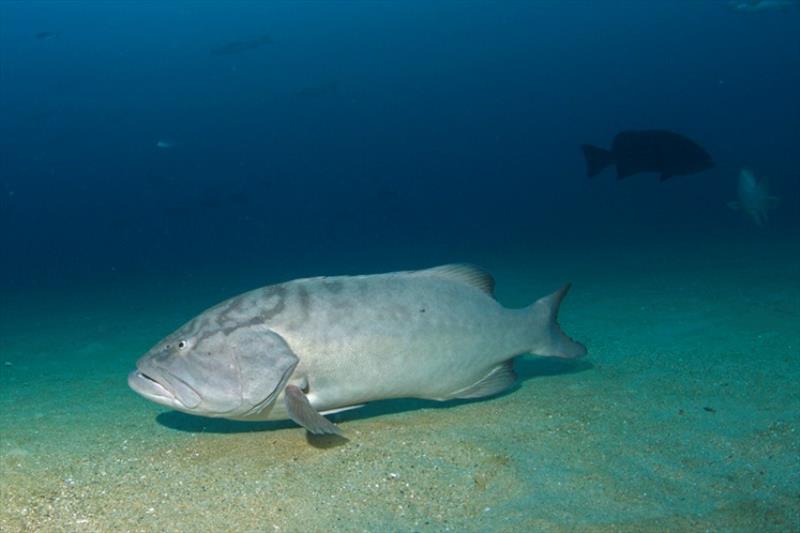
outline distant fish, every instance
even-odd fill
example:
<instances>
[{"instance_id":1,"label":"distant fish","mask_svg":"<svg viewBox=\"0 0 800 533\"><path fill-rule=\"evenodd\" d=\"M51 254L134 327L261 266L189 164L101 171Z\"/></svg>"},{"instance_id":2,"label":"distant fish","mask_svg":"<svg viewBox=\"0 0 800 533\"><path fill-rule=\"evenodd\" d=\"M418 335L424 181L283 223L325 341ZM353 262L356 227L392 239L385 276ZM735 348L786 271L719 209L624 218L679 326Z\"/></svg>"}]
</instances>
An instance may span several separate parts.
<instances>
[{"instance_id":1,"label":"distant fish","mask_svg":"<svg viewBox=\"0 0 800 533\"><path fill-rule=\"evenodd\" d=\"M772 11L784 11L793 7L800 7L800 1L796 0L731 0L728 5L733 11L748 13L754 13Z\"/></svg>"},{"instance_id":2,"label":"distant fish","mask_svg":"<svg viewBox=\"0 0 800 533\"><path fill-rule=\"evenodd\" d=\"M160 149L169 149L174 148L176 143L172 140L170 139L159 139L156 143L156 147Z\"/></svg>"},{"instance_id":3,"label":"distant fish","mask_svg":"<svg viewBox=\"0 0 800 533\"><path fill-rule=\"evenodd\" d=\"M44 32L39 32L35 34L35 38L39 40L49 40L54 38L58 36L58 33L54 32L46 31L42 31Z\"/></svg>"},{"instance_id":4,"label":"distant fish","mask_svg":"<svg viewBox=\"0 0 800 533\"><path fill-rule=\"evenodd\" d=\"M233 41L211 50L212 55L231 55L258 48L267 45L274 43L270 35L264 35L256 39L243 41Z\"/></svg>"},{"instance_id":5,"label":"distant fish","mask_svg":"<svg viewBox=\"0 0 800 533\"><path fill-rule=\"evenodd\" d=\"M770 195L768 191L768 184L765 178L758 179L749 169L741 169L739 176L737 191L739 200L729 202L728 205L731 209L740 210L750 215L757 226L762 227L767 223L768 215L767 217L768 210L774 208L779 201L778 197Z\"/></svg>"},{"instance_id":6,"label":"distant fish","mask_svg":"<svg viewBox=\"0 0 800 533\"><path fill-rule=\"evenodd\" d=\"M592 178L609 166L616 165L617 179L621 179L638 173L651 172L659 173L661 182L675 175L686 175L700 172L712 168L714 164L709 154L695 142L680 134L664 130L644 130L640 131L623 131L614 138L611 151L589 145L582 145L587 167L587 175Z\"/></svg>"}]
</instances>

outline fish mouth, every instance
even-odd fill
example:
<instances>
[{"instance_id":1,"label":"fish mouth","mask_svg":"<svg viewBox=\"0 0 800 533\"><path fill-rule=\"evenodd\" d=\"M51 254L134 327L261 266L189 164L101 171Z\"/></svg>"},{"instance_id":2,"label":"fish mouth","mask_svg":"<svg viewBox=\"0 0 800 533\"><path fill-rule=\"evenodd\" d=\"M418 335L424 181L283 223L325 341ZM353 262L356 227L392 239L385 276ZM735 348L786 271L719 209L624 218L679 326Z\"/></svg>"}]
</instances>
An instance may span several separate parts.
<instances>
[{"instance_id":1,"label":"fish mouth","mask_svg":"<svg viewBox=\"0 0 800 533\"><path fill-rule=\"evenodd\" d=\"M171 375L164 376L151 370L145 371L139 368L128 375L128 383L130 388L147 399L170 408L186 412L192 412L201 403L202 399L198 393L184 381Z\"/></svg>"},{"instance_id":2,"label":"fish mouth","mask_svg":"<svg viewBox=\"0 0 800 533\"><path fill-rule=\"evenodd\" d=\"M129 374L128 383L132 389L146 398L157 403L176 409L189 412L199 407L202 401L202 397L200 393L182 378L156 364L150 359L144 358L137 362L137 368Z\"/></svg>"},{"instance_id":3,"label":"fish mouth","mask_svg":"<svg viewBox=\"0 0 800 533\"><path fill-rule=\"evenodd\" d=\"M128 378L128 386L137 393L146 398L157 403L168 407L177 408L183 407L175 395L157 380L153 377L137 369L129 373Z\"/></svg>"}]
</instances>

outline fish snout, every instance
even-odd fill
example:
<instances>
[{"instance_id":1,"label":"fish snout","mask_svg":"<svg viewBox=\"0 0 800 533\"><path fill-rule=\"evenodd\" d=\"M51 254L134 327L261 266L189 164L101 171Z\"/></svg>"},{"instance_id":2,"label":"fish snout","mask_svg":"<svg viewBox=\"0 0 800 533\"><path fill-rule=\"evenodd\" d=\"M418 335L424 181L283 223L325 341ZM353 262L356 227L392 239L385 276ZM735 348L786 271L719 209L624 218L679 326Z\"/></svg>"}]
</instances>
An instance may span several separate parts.
<instances>
[{"instance_id":1,"label":"fish snout","mask_svg":"<svg viewBox=\"0 0 800 533\"><path fill-rule=\"evenodd\" d=\"M183 380L173 375L163 371L151 365L144 364L140 361L137 365L137 369L131 372L128 377L128 384L133 390L151 401L170 407L183 410L189 410L197 407L202 401L200 394Z\"/></svg>"},{"instance_id":2,"label":"fish snout","mask_svg":"<svg viewBox=\"0 0 800 533\"><path fill-rule=\"evenodd\" d=\"M137 369L129 373L128 378L128 385L133 391L150 400L163 405L174 406L175 396L165 387L155 379L149 375L144 373Z\"/></svg>"}]
</instances>

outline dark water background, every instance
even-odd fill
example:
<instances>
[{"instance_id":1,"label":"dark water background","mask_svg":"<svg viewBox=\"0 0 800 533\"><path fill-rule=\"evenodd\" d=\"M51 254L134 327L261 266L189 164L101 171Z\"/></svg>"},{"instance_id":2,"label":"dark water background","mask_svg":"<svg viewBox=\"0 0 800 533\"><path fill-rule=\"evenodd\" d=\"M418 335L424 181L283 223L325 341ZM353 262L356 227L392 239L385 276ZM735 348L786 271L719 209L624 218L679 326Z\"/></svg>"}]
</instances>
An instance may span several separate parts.
<instances>
[{"instance_id":1,"label":"dark water background","mask_svg":"<svg viewBox=\"0 0 800 533\"><path fill-rule=\"evenodd\" d=\"M790 241L800 233L800 9L747 15L728 10L725 2L413 2L386 3L170 2L3 2L0 12L0 288L11 292L104 280L120 284L133 277L225 272L239 267L279 269L290 276L415 267L441 262L479 259L483 253L586 248L587 253L605 246L651 246L658 243ZM633 128L664 128L682 132L706 147L718 164L713 170L660 183L653 174L616 182L612 171L588 180L579 144L608 146L617 131ZM773 192L784 200L764 229L725 206L735 195L736 175L744 164L770 177ZM160 139L175 146L158 148Z\"/></svg>"}]
</instances>

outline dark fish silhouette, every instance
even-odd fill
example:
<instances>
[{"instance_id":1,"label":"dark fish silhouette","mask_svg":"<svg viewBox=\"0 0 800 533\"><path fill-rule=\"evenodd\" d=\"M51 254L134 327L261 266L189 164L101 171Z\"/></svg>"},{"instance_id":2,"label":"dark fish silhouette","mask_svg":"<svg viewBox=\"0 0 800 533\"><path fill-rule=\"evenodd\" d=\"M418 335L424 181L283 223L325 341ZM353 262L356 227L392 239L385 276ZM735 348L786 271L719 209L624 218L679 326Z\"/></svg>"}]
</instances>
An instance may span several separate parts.
<instances>
[{"instance_id":1,"label":"dark fish silhouette","mask_svg":"<svg viewBox=\"0 0 800 533\"><path fill-rule=\"evenodd\" d=\"M711 168L715 165L710 155L695 142L680 134L664 130L644 130L640 131L625 131L618 134L614 139L611 150L607 150L589 145L581 145L586 160L588 177L593 177L609 166L616 165L618 179L645 172L655 172L660 174L660 180L663 181L675 175L686 175L700 172Z\"/></svg>"},{"instance_id":2,"label":"dark fish silhouette","mask_svg":"<svg viewBox=\"0 0 800 533\"><path fill-rule=\"evenodd\" d=\"M272 38L268 35L264 35L256 39L244 41L233 41L212 50L211 53L215 55L231 55L258 48L273 43Z\"/></svg>"}]
</instances>

